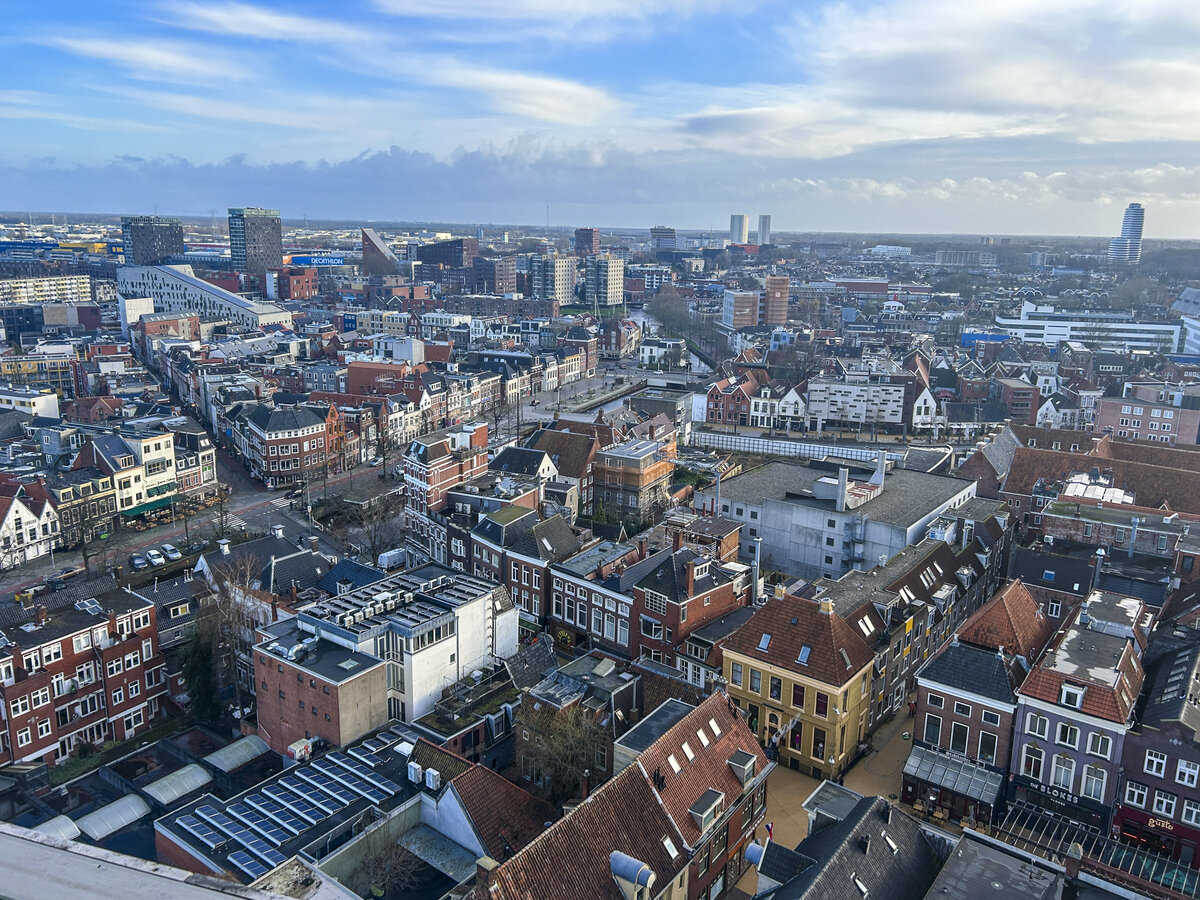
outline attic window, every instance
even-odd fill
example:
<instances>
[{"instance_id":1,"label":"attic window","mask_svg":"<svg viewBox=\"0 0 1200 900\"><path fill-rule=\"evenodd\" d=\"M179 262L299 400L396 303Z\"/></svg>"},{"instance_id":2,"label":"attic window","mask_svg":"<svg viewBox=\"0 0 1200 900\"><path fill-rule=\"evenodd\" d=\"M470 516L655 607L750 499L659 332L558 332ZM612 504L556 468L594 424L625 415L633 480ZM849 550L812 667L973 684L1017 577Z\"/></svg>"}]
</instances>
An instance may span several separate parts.
<instances>
[{"instance_id":1,"label":"attic window","mask_svg":"<svg viewBox=\"0 0 1200 900\"><path fill-rule=\"evenodd\" d=\"M664 836L662 839L662 845L672 859L678 858L679 852L669 836Z\"/></svg>"},{"instance_id":2,"label":"attic window","mask_svg":"<svg viewBox=\"0 0 1200 900\"><path fill-rule=\"evenodd\" d=\"M769 633L763 633L760 639L757 649L760 651L765 651L768 649L772 635Z\"/></svg>"},{"instance_id":3,"label":"attic window","mask_svg":"<svg viewBox=\"0 0 1200 900\"><path fill-rule=\"evenodd\" d=\"M873 622L867 616L859 620L859 625L860 629L867 638L876 630Z\"/></svg>"},{"instance_id":4,"label":"attic window","mask_svg":"<svg viewBox=\"0 0 1200 900\"><path fill-rule=\"evenodd\" d=\"M668 757L668 762L674 773L678 774L681 770L681 767L675 755L671 753Z\"/></svg>"},{"instance_id":5,"label":"attic window","mask_svg":"<svg viewBox=\"0 0 1200 900\"><path fill-rule=\"evenodd\" d=\"M854 884L862 897L864 898L868 897L869 891L865 884L857 877L856 873L852 873L851 877Z\"/></svg>"},{"instance_id":6,"label":"attic window","mask_svg":"<svg viewBox=\"0 0 1200 900\"><path fill-rule=\"evenodd\" d=\"M807 666L811 651L811 647L804 645L801 649L797 658L797 662L798 664Z\"/></svg>"},{"instance_id":7,"label":"attic window","mask_svg":"<svg viewBox=\"0 0 1200 900\"><path fill-rule=\"evenodd\" d=\"M884 832L883 837L885 842L888 846L894 856L898 854L899 847L892 838Z\"/></svg>"},{"instance_id":8,"label":"attic window","mask_svg":"<svg viewBox=\"0 0 1200 900\"><path fill-rule=\"evenodd\" d=\"M847 652L844 648L839 648L839 652L844 662L847 669L852 669L852 664Z\"/></svg>"},{"instance_id":9,"label":"attic window","mask_svg":"<svg viewBox=\"0 0 1200 900\"><path fill-rule=\"evenodd\" d=\"M710 718L709 725L715 737L719 737L722 733L720 728L714 718Z\"/></svg>"},{"instance_id":10,"label":"attic window","mask_svg":"<svg viewBox=\"0 0 1200 900\"><path fill-rule=\"evenodd\" d=\"M707 747L710 743L708 738L703 729L697 729L696 734L698 739L701 743L703 747Z\"/></svg>"},{"instance_id":11,"label":"attic window","mask_svg":"<svg viewBox=\"0 0 1200 900\"><path fill-rule=\"evenodd\" d=\"M1043 580L1049 582L1053 582L1055 578L1055 570L1045 570L1043 573Z\"/></svg>"},{"instance_id":12,"label":"attic window","mask_svg":"<svg viewBox=\"0 0 1200 900\"><path fill-rule=\"evenodd\" d=\"M688 761L694 761L695 755L689 743L685 741L682 745L683 751L687 757Z\"/></svg>"},{"instance_id":13,"label":"attic window","mask_svg":"<svg viewBox=\"0 0 1200 900\"><path fill-rule=\"evenodd\" d=\"M1065 684L1062 687L1060 700L1063 705L1077 709L1081 708L1084 693L1084 689L1075 685Z\"/></svg>"}]
</instances>

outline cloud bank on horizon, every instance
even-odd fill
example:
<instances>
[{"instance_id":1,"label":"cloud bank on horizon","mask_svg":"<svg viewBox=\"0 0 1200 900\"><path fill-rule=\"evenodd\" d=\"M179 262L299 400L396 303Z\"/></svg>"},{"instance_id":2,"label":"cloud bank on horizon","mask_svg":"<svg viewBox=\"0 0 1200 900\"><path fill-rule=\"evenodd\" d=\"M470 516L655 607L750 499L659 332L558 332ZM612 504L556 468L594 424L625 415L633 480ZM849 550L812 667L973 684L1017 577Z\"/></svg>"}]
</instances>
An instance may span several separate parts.
<instances>
[{"instance_id":1,"label":"cloud bank on horizon","mask_svg":"<svg viewBox=\"0 0 1200 900\"><path fill-rule=\"evenodd\" d=\"M542 222L549 204L553 224L650 225L725 230L730 212L773 213L777 230L1113 234L1130 200L1148 205L1147 237L1193 237L1200 206L1200 6L1189 0L1153 0L1124 6L1090 0L1000 0L988 5L932 0L800 3L771 0L440 0L351 0L344 4L142 0L108 7L81 4L71 13L24 3L9 15L0 92L0 206L80 211L204 210L242 204L279 206L285 215L478 222Z\"/></svg>"}]
</instances>

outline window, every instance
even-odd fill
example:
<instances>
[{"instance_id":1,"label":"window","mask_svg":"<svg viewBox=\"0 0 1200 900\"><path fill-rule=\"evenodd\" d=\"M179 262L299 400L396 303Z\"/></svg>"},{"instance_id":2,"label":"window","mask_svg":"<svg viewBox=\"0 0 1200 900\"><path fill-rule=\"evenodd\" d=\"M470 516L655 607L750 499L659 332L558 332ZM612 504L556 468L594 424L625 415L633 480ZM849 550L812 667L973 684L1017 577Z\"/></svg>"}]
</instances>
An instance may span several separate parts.
<instances>
[{"instance_id":1,"label":"window","mask_svg":"<svg viewBox=\"0 0 1200 900\"><path fill-rule=\"evenodd\" d=\"M928 696L928 705L931 707L940 709L944 707L944 699L942 696L931 693Z\"/></svg>"},{"instance_id":2,"label":"window","mask_svg":"<svg viewBox=\"0 0 1200 900\"><path fill-rule=\"evenodd\" d=\"M1061 613L1061 602L1057 600L1052 600L1047 602L1047 615L1051 618L1058 618Z\"/></svg>"},{"instance_id":3,"label":"window","mask_svg":"<svg viewBox=\"0 0 1200 900\"><path fill-rule=\"evenodd\" d=\"M1165 772L1166 759L1166 755L1160 752L1152 750L1147 750L1145 755L1144 772L1153 776L1159 777L1163 777Z\"/></svg>"},{"instance_id":4,"label":"window","mask_svg":"<svg viewBox=\"0 0 1200 900\"><path fill-rule=\"evenodd\" d=\"M50 700L50 690L47 686L32 692L30 696L32 708L37 708L49 704Z\"/></svg>"},{"instance_id":5,"label":"window","mask_svg":"<svg viewBox=\"0 0 1200 900\"><path fill-rule=\"evenodd\" d=\"M1200 825L1200 803L1194 800L1184 798L1181 818L1184 823L1194 826Z\"/></svg>"},{"instance_id":6,"label":"window","mask_svg":"<svg viewBox=\"0 0 1200 900\"><path fill-rule=\"evenodd\" d=\"M754 693L761 693L761 672L751 668L750 673L749 690Z\"/></svg>"},{"instance_id":7,"label":"window","mask_svg":"<svg viewBox=\"0 0 1200 900\"><path fill-rule=\"evenodd\" d=\"M969 737L969 729L965 724L957 722L952 722L951 729L950 750L957 753L966 754Z\"/></svg>"},{"instance_id":8,"label":"window","mask_svg":"<svg viewBox=\"0 0 1200 900\"><path fill-rule=\"evenodd\" d=\"M1075 767L1075 763L1073 759L1065 755L1058 755L1053 759L1052 776L1052 784L1056 787L1069 791L1072 789Z\"/></svg>"},{"instance_id":9,"label":"window","mask_svg":"<svg viewBox=\"0 0 1200 900\"><path fill-rule=\"evenodd\" d=\"M20 696L13 699L10 704L11 711L14 717L28 713L30 708L29 696Z\"/></svg>"},{"instance_id":10,"label":"window","mask_svg":"<svg viewBox=\"0 0 1200 900\"><path fill-rule=\"evenodd\" d=\"M1189 787L1196 787L1200 770L1200 764L1190 761L1180 760L1178 764L1176 775L1175 777L1177 782Z\"/></svg>"},{"instance_id":11,"label":"window","mask_svg":"<svg viewBox=\"0 0 1200 900\"><path fill-rule=\"evenodd\" d=\"M1049 727L1049 720L1045 717L1032 712L1027 714L1026 728L1026 732L1042 739L1047 739Z\"/></svg>"},{"instance_id":12,"label":"window","mask_svg":"<svg viewBox=\"0 0 1200 900\"><path fill-rule=\"evenodd\" d=\"M769 682L769 698L777 701L781 699L782 683L780 678L772 676Z\"/></svg>"},{"instance_id":13,"label":"window","mask_svg":"<svg viewBox=\"0 0 1200 900\"><path fill-rule=\"evenodd\" d=\"M24 728L17 732L17 743L18 747L23 747L31 743L31 732L30 728Z\"/></svg>"},{"instance_id":14,"label":"window","mask_svg":"<svg viewBox=\"0 0 1200 900\"><path fill-rule=\"evenodd\" d=\"M997 737L995 734L981 731L979 734L977 758L979 762L990 765L995 764L997 751Z\"/></svg>"},{"instance_id":15,"label":"window","mask_svg":"<svg viewBox=\"0 0 1200 900\"><path fill-rule=\"evenodd\" d=\"M1107 774L1103 767L1089 763L1084 768L1082 791L1083 796L1098 802L1103 802L1106 783Z\"/></svg>"},{"instance_id":16,"label":"window","mask_svg":"<svg viewBox=\"0 0 1200 900\"><path fill-rule=\"evenodd\" d=\"M122 704L124 701L124 688L118 688L112 692L112 704L115 706Z\"/></svg>"},{"instance_id":17,"label":"window","mask_svg":"<svg viewBox=\"0 0 1200 900\"><path fill-rule=\"evenodd\" d=\"M128 690L130 698L140 695L141 689L141 682L136 680L130 682L128 685Z\"/></svg>"},{"instance_id":18,"label":"window","mask_svg":"<svg viewBox=\"0 0 1200 900\"><path fill-rule=\"evenodd\" d=\"M731 664L730 680L733 685L740 686L743 684L743 668L741 664L735 662Z\"/></svg>"},{"instance_id":19,"label":"window","mask_svg":"<svg viewBox=\"0 0 1200 900\"><path fill-rule=\"evenodd\" d=\"M78 654L91 647L91 636L87 633L75 636L72 641L73 651Z\"/></svg>"},{"instance_id":20,"label":"window","mask_svg":"<svg viewBox=\"0 0 1200 900\"><path fill-rule=\"evenodd\" d=\"M617 639L619 644L626 646L629 644L629 624L627 620L623 618L617 621Z\"/></svg>"},{"instance_id":21,"label":"window","mask_svg":"<svg viewBox=\"0 0 1200 900\"><path fill-rule=\"evenodd\" d=\"M1174 817L1177 797L1174 794L1156 789L1154 797L1153 808L1155 813L1168 817Z\"/></svg>"},{"instance_id":22,"label":"window","mask_svg":"<svg viewBox=\"0 0 1200 900\"><path fill-rule=\"evenodd\" d=\"M112 678L120 674L123 670L123 664L121 659L117 658L109 661L106 667L107 677Z\"/></svg>"},{"instance_id":23,"label":"window","mask_svg":"<svg viewBox=\"0 0 1200 900\"><path fill-rule=\"evenodd\" d=\"M803 709L805 704L805 687L802 685L794 684L792 688L792 705L801 709Z\"/></svg>"},{"instance_id":24,"label":"window","mask_svg":"<svg viewBox=\"0 0 1200 900\"><path fill-rule=\"evenodd\" d=\"M1091 732L1088 738L1087 753L1093 755L1101 757L1105 759L1109 759L1111 754L1111 737L1100 732Z\"/></svg>"},{"instance_id":25,"label":"window","mask_svg":"<svg viewBox=\"0 0 1200 900\"><path fill-rule=\"evenodd\" d=\"M1126 786L1125 802L1139 808L1145 808L1147 799L1148 790L1146 786L1135 782L1129 781Z\"/></svg>"},{"instance_id":26,"label":"window","mask_svg":"<svg viewBox=\"0 0 1200 900\"><path fill-rule=\"evenodd\" d=\"M930 714L926 715L923 739L925 743L935 746L939 746L940 741L942 721L941 717Z\"/></svg>"},{"instance_id":27,"label":"window","mask_svg":"<svg viewBox=\"0 0 1200 900\"><path fill-rule=\"evenodd\" d=\"M60 643L54 643L43 648L42 654L43 664L47 665L62 659L62 649Z\"/></svg>"},{"instance_id":28,"label":"window","mask_svg":"<svg viewBox=\"0 0 1200 900\"><path fill-rule=\"evenodd\" d=\"M998 727L1000 724L1000 715L994 711L984 710L982 713L982 720L984 724Z\"/></svg>"},{"instance_id":29,"label":"window","mask_svg":"<svg viewBox=\"0 0 1200 900\"><path fill-rule=\"evenodd\" d=\"M815 696L815 710L817 715L824 718L828 716L828 708L829 698L827 694L818 691Z\"/></svg>"},{"instance_id":30,"label":"window","mask_svg":"<svg viewBox=\"0 0 1200 900\"><path fill-rule=\"evenodd\" d=\"M1042 767L1044 755L1042 750L1030 745L1023 747L1021 772L1024 776L1036 781L1041 781L1042 771Z\"/></svg>"},{"instance_id":31,"label":"window","mask_svg":"<svg viewBox=\"0 0 1200 900\"><path fill-rule=\"evenodd\" d=\"M38 738L45 738L50 736L52 729L52 725L49 719L38 721L37 728Z\"/></svg>"},{"instance_id":32,"label":"window","mask_svg":"<svg viewBox=\"0 0 1200 900\"><path fill-rule=\"evenodd\" d=\"M972 707L967 704L959 702L955 702L954 707L954 711L955 715L969 718L972 714Z\"/></svg>"},{"instance_id":33,"label":"window","mask_svg":"<svg viewBox=\"0 0 1200 900\"><path fill-rule=\"evenodd\" d=\"M811 754L813 758L824 761L825 757L826 733L823 729L814 728L812 738L812 747Z\"/></svg>"},{"instance_id":34,"label":"window","mask_svg":"<svg viewBox=\"0 0 1200 900\"><path fill-rule=\"evenodd\" d=\"M1057 730L1055 742L1061 745L1068 746L1072 748L1078 748L1079 740L1079 728L1075 725L1063 722L1057 724Z\"/></svg>"},{"instance_id":35,"label":"window","mask_svg":"<svg viewBox=\"0 0 1200 900\"><path fill-rule=\"evenodd\" d=\"M1064 684L1062 688L1060 700L1062 704L1077 709L1081 707L1083 696L1083 689L1074 685Z\"/></svg>"}]
</instances>

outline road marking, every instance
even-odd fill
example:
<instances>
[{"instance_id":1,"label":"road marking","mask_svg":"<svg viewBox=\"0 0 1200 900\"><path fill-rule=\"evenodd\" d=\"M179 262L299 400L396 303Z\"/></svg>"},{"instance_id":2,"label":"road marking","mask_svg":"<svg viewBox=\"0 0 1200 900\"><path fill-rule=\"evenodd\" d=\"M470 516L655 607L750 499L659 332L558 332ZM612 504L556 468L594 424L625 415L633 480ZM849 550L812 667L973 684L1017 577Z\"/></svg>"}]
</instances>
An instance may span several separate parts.
<instances>
[{"instance_id":1,"label":"road marking","mask_svg":"<svg viewBox=\"0 0 1200 900\"><path fill-rule=\"evenodd\" d=\"M292 502L286 497L278 497L270 501L270 505L279 508L289 506Z\"/></svg>"}]
</instances>

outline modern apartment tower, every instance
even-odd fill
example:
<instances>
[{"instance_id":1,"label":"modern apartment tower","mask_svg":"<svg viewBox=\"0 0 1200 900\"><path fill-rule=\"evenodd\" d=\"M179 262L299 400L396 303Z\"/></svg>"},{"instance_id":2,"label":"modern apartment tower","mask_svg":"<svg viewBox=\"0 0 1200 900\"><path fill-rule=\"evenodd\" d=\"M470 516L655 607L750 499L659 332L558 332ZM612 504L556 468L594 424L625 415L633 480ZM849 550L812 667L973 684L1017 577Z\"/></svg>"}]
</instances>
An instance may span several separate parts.
<instances>
[{"instance_id":1,"label":"modern apartment tower","mask_svg":"<svg viewBox=\"0 0 1200 900\"><path fill-rule=\"evenodd\" d=\"M577 228L574 233L575 241L575 254L579 257L593 256L600 253L600 234L598 229L592 228Z\"/></svg>"},{"instance_id":2,"label":"modern apartment tower","mask_svg":"<svg viewBox=\"0 0 1200 900\"><path fill-rule=\"evenodd\" d=\"M732 214L730 221L730 242L734 244L747 244L749 236L749 216L742 214Z\"/></svg>"},{"instance_id":3,"label":"modern apartment tower","mask_svg":"<svg viewBox=\"0 0 1200 900\"><path fill-rule=\"evenodd\" d=\"M401 271L401 262L381 236L373 228L363 228L361 232L362 248L362 272L369 277L378 276L398 275Z\"/></svg>"},{"instance_id":4,"label":"modern apartment tower","mask_svg":"<svg viewBox=\"0 0 1200 900\"><path fill-rule=\"evenodd\" d=\"M540 299L555 300L562 304L570 304L574 298L577 269L575 257L556 256L534 256L530 262L532 295Z\"/></svg>"},{"instance_id":5,"label":"modern apartment tower","mask_svg":"<svg viewBox=\"0 0 1200 900\"><path fill-rule=\"evenodd\" d=\"M171 256L185 253L182 224L179 219L154 216L122 216L121 223L125 261L126 265L156 265Z\"/></svg>"},{"instance_id":6,"label":"modern apartment tower","mask_svg":"<svg viewBox=\"0 0 1200 900\"><path fill-rule=\"evenodd\" d=\"M1134 265L1140 262L1142 236L1144 221L1144 209L1140 203L1130 203L1124 213L1121 235L1109 241L1108 260L1113 263Z\"/></svg>"},{"instance_id":7,"label":"modern apartment tower","mask_svg":"<svg viewBox=\"0 0 1200 900\"><path fill-rule=\"evenodd\" d=\"M658 225L650 228L650 240L652 249L656 250L661 249L677 249L677 233L675 227Z\"/></svg>"},{"instance_id":8,"label":"modern apartment tower","mask_svg":"<svg viewBox=\"0 0 1200 900\"><path fill-rule=\"evenodd\" d=\"M589 257L585 262L585 292L586 302L598 315L601 309L621 306L624 298L624 263L622 259L607 255Z\"/></svg>"},{"instance_id":9,"label":"modern apartment tower","mask_svg":"<svg viewBox=\"0 0 1200 900\"><path fill-rule=\"evenodd\" d=\"M280 214L278 209L246 208L228 208L228 217L232 266L235 271L261 274L268 270L282 267L282 234Z\"/></svg>"},{"instance_id":10,"label":"modern apartment tower","mask_svg":"<svg viewBox=\"0 0 1200 900\"><path fill-rule=\"evenodd\" d=\"M766 276L764 286L762 312L762 319L765 324L772 325L782 325L787 323L790 286L790 279L786 276Z\"/></svg>"},{"instance_id":11,"label":"modern apartment tower","mask_svg":"<svg viewBox=\"0 0 1200 900\"><path fill-rule=\"evenodd\" d=\"M771 244L771 214L759 215L758 222L757 242L759 246Z\"/></svg>"}]
</instances>

